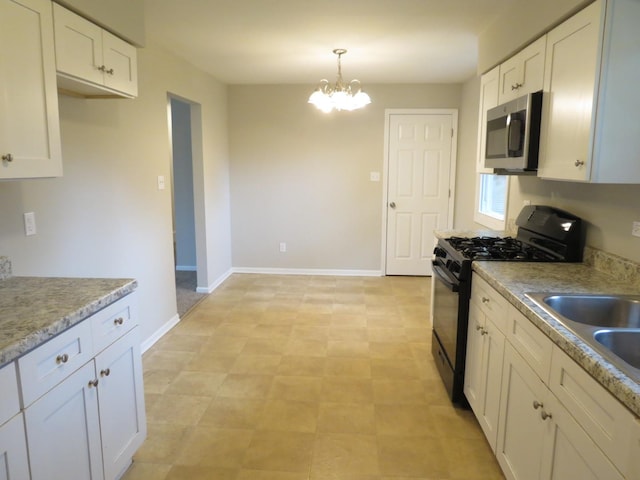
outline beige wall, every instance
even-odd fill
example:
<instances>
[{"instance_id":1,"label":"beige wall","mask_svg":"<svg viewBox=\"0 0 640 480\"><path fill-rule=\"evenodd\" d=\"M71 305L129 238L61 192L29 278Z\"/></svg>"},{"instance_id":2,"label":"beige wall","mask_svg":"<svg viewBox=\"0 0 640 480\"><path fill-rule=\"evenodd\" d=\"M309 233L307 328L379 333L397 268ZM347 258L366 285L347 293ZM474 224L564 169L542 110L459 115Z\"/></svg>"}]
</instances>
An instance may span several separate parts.
<instances>
[{"instance_id":1,"label":"beige wall","mask_svg":"<svg viewBox=\"0 0 640 480\"><path fill-rule=\"evenodd\" d=\"M594 0L536 0L528 1L514 2L512 7L507 10L488 28L483 31L479 37L478 60L478 73L484 73L539 37L561 21Z\"/></svg>"},{"instance_id":2,"label":"beige wall","mask_svg":"<svg viewBox=\"0 0 640 480\"><path fill-rule=\"evenodd\" d=\"M132 277L138 280L142 338L147 339L176 315L175 287L174 283L170 175L170 150L167 111L167 91L201 104L204 137L202 144L204 176L202 181L208 218L208 284L229 271L230 265L228 171L226 116L226 88L208 76L160 50L149 47L139 52L140 98L133 100L86 100L60 96L60 109L64 174L63 178L0 182L0 253L11 258L15 275L94 277ZM29 211L36 213L38 233L31 237L24 237L22 213ZM164 175L167 181L167 190L157 190L157 175Z\"/></svg>"},{"instance_id":3,"label":"beige wall","mask_svg":"<svg viewBox=\"0 0 640 480\"><path fill-rule=\"evenodd\" d=\"M369 176L372 171L382 172L384 157L384 132L385 108L459 108L461 85L365 85L373 103L360 111L323 114L306 102L313 87L307 86L232 86L229 90L233 263L234 267L355 270L381 271L382 206L383 183L370 181ZM286 242L288 251L279 253L279 242Z\"/></svg>"}]
</instances>

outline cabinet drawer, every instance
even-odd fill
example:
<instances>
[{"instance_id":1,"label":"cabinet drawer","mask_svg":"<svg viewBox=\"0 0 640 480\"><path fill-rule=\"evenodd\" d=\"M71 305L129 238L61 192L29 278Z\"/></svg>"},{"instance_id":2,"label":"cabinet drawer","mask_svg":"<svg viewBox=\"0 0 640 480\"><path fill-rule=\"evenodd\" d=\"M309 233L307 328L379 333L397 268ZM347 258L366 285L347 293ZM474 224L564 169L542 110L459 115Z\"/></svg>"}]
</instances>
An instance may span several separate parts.
<instances>
[{"instance_id":1,"label":"cabinet drawer","mask_svg":"<svg viewBox=\"0 0 640 480\"><path fill-rule=\"evenodd\" d=\"M137 320L134 310L134 294L132 293L108 306L96 313L90 318L91 328L93 339L94 351L98 353L129 331L137 324Z\"/></svg>"},{"instance_id":2,"label":"cabinet drawer","mask_svg":"<svg viewBox=\"0 0 640 480\"><path fill-rule=\"evenodd\" d=\"M3 392L0 396L0 425L4 424L4 423L20 411L17 377L16 374L15 363L11 362L0 369L0 392Z\"/></svg>"},{"instance_id":3,"label":"cabinet drawer","mask_svg":"<svg viewBox=\"0 0 640 480\"><path fill-rule=\"evenodd\" d=\"M504 333L507 326L507 309L508 303L504 297L500 294L483 279L477 275L473 275L472 282L472 299L477 302L481 310L486 316L492 320L496 327Z\"/></svg>"},{"instance_id":4,"label":"cabinet drawer","mask_svg":"<svg viewBox=\"0 0 640 480\"><path fill-rule=\"evenodd\" d=\"M582 368L555 345L552 354L550 385L551 390L588 434L616 466L623 472L626 466L632 426L634 421L634 415L620 403Z\"/></svg>"},{"instance_id":5,"label":"cabinet drawer","mask_svg":"<svg viewBox=\"0 0 640 480\"><path fill-rule=\"evenodd\" d=\"M25 408L80 367L92 359L93 352L90 323L85 321L74 326L18 359L18 370L22 395L23 407Z\"/></svg>"},{"instance_id":6,"label":"cabinet drawer","mask_svg":"<svg viewBox=\"0 0 640 480\"><path fill-rule=\"evenodd\" d=\"M518 310L514 306L510 305L508 309L508 324L507 339L525 359L545 384L548 384L553 344L549 338Z\"/></svg>"}]
</instances>

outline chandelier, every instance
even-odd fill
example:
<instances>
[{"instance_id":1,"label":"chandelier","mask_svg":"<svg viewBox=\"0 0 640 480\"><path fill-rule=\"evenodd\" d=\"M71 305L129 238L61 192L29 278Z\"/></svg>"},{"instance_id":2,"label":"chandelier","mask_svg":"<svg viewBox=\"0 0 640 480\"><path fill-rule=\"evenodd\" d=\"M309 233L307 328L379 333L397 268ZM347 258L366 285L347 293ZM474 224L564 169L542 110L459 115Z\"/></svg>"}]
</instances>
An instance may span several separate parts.
<instances>
[{"instance_id":1,"label":"chandelier","mask_svg":"<svg viewBox=\"0 0 640 480\"><path fill-rule=\"evenodd\" d=\"M352 111L363 107L372 102L368 94L362 91L360 81L355 79L345 84L342 78L341 65L341 56L348 51L345 49L334 49L332 52L338 56L337 64L338 68L337 80L335 84L331 85L329 81L325 79L321 80L319 86L310 96L308 102L312 104L325 113L329 113L334 109Z\"/></svg>"}]
</instances>

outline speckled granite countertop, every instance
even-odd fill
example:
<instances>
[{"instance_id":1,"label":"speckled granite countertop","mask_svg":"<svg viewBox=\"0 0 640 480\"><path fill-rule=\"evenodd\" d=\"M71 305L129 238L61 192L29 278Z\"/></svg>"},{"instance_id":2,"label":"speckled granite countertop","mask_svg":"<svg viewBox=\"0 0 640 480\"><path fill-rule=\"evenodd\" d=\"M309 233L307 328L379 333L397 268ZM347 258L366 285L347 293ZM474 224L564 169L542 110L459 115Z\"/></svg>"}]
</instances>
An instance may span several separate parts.
<instances>
[{"instance_id":1,"label":"speckled granite countertop","mask_svg":"<svg viewBox=\"0 0 640 480\"><path fill-rule=\"evenodd\" d=\"M0 281L0 367L12 361L56 335L133 291L137 286L137 281L129 279L96 279L33 277L10 277Z\"/></svg>"},{"instance_id":2,"label":"speckled granite countertop","mask_svg":"<svg viewBox=\"0 0 640 480\"><path fill-rule=\"evenodd\" d=\"M603 293L628 294L640 294L637 286L597 270L585 264L553 263L502 262L479 261L473 263L473 272L483 278L539 328L557 345L587 371L622 403L640 417L640 384L613 365L587 344L524 295L528 292Z\"/></svg>"}]
</instances>

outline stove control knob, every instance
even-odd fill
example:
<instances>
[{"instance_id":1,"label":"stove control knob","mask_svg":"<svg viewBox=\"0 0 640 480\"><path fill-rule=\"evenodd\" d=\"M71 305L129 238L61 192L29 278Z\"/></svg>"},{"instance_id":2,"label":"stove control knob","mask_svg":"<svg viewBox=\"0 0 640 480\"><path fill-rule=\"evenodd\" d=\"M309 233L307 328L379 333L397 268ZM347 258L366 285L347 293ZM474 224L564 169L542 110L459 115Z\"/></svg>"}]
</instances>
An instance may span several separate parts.
<instances>
[{"instance_id":1,"label":"stove control knob","mask_svg":"<svg viewBox=\"0 0 640 480\"><path fill-rule=\"evenodd\" d=\"M446 257L446 252L443 248L436 246L433 253L436 257L440 257L442 258Z\"/></svg>"}]
</instances>

